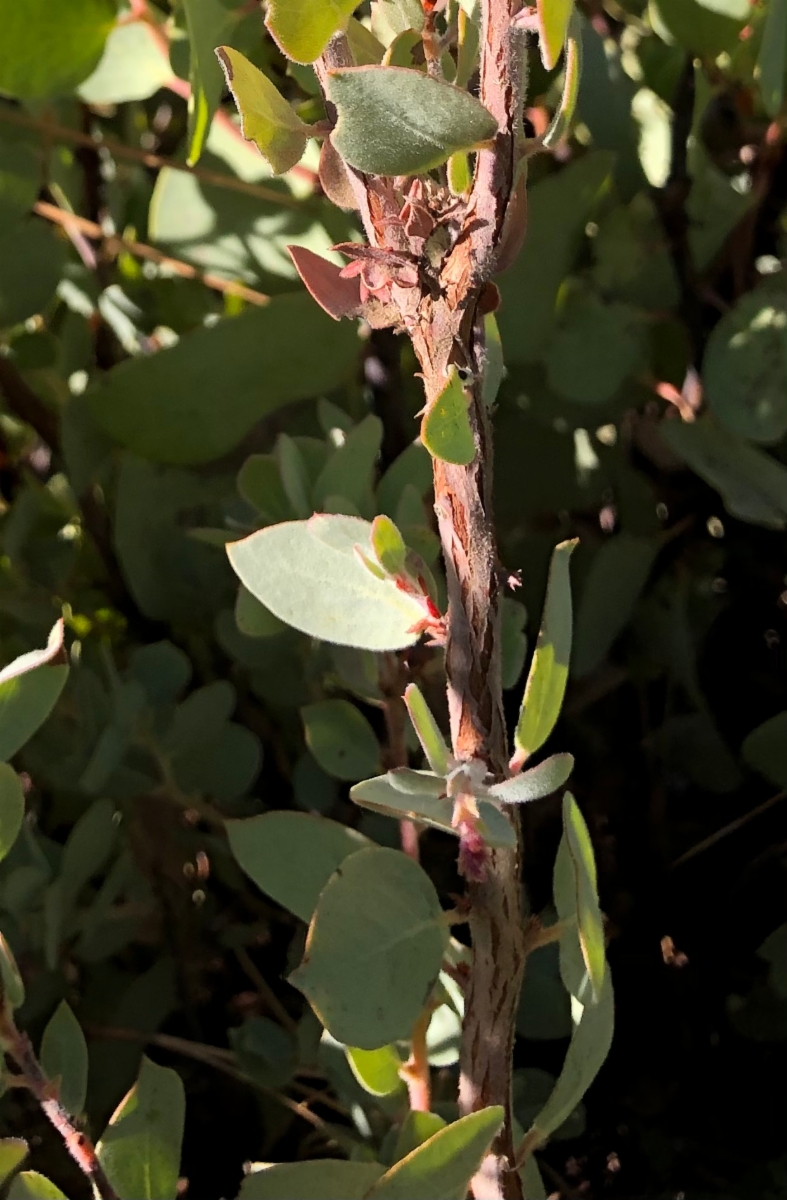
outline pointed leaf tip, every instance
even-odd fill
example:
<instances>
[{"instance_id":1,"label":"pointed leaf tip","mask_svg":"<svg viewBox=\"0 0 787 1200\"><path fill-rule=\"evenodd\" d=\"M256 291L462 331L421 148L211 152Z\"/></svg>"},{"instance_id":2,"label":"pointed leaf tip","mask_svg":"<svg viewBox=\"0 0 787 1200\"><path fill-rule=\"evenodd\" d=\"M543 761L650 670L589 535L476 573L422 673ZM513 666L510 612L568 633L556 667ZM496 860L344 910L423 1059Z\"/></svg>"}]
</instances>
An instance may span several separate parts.
<instances>
[{"instance_id":1,"label":"pointed leaf tip","mask_svg":"<svg viewBox=\"0 0 787 1200\"><path fill-rule=\"evenodd\" d=\"M227 45L216 48L216 54L223 69L228 87L231 91L241 118L241 131L245 139L254 143L275 174L282 174L297 164L303 154L309 134L308 129L269 79L242 54Z\"/></svg>"}]
</instances>

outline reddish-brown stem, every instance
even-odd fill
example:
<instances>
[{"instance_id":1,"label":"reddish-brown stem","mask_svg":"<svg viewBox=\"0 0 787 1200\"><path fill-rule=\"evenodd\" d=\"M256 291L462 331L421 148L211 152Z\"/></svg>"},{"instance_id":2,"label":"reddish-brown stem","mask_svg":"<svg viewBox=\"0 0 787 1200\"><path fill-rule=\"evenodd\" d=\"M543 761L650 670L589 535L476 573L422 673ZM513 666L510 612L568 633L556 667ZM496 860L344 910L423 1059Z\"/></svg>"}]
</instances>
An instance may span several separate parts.
<instances>
[{"instance_id":1,"label":"reddish-brown stem","mask_svg":"<svg viewBox=\"0 0 787 1200\"><path fill-rule=\"evenodd\" d=\"M18 1030L9 1012L3 1007L0 1011L0 1042L6 1055L14 1061L19 1073L12 1077L12 1082L28 1089L38 1102L43 1112L62 1138L71 1156L93 1186L95 1194L103 1200L120 1200L104 1171L92 1142L75 1124L60 1102L57 1085L47 1077L36 1057L29 1039L26 1034Z\"/></svg>"},{"instance_id":2,"label":"reddish-brown stem","mask_svg":"<svg viewBox=\"0 0 787 1200\"><path fill-rule=\"evenodd\" d=\"M411 1054L401 1073L408 1087L410 1111L429 1112L431 1104L431 1082L427 1043L427 1033L433 1010L429 1008L417 1020L411 1035Z\"/></svg>"}]
</instances>

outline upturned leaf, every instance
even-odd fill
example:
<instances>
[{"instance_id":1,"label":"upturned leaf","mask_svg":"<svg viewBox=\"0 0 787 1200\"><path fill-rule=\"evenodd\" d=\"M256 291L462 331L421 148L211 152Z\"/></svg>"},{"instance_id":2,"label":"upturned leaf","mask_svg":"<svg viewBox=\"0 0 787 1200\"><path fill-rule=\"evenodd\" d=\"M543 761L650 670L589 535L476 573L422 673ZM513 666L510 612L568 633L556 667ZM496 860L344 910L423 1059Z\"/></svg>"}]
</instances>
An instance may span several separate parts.
<instances>
[{"instance_id":1,"label":"upturned leaf","mask_svg":"<svg viewBox=\"0 0 787 1200\"><path fill-rule=\"evenodd\" d=\"M502 1124L504 1115L502 1106L493 1106L470 1114L444 1127L389 1169L368 1192L369 1200L423 1200L427 1196L432 1200L464 1200L471 1180L477 1170Z\"/></svg>"},{"instance_id":2,"label":"upturned leaf","mask_svg":"<svg viewBox=\"0 0 787 1200\"><path fill-rule=\"evenodd\" d=\"M137 1081L116 1109L97 1147L98 1157L121 1200L176 1200L185 1114L185 1097L183 1084L176 1071L158 1065L143 1056Z\"/></svg>"},{"instance_id":3,"label":"upturned leaf","mask_svg":"<svg viewBox=\"0 0 787 1200\"><path fill-rule=\"evenodd\" d=\"M423 444L434 458L457 465L469 465L475 456L475 443L468 411L469 400L456 367L451 367L447 384L441 393L428 403L422 419L420 434Z\"/></svg>"},{"instance_id":4,"label":"upturned leaf","mask_svg":"<svg viewBox=\"0 0 787 1200\"><path fill-rule=\"evenodd\" d=\"M0 861L6 856L14 844L21 829L25 811L25 800L21 781L12 767L5 763L0 763Z\"/></svg>"},{"instance_id":5,"label":"upturned leaf","mask_svg":"<svg viewBox=\"0 0 787 1200\"><path fill-rule=\"evenodd\" d=\"M452 825L453 803L448 797L436 795L432 789L418 793L411 790L403 791L397 784L394 772L363 781L351 787L350 798L361 807L398 819L406 818L455 836L459 833ZM516 845L516 835L513 825L506 815L492 801L481 798L477 802L481 823L480 832L490 847L513 849Z\"/></svg>"},{"instance_id":6,"label":"upturned leaf","mask_svg":"<svg viewBox=\"0 0 787 1200\"><path fill-rule=\"evenodd\" d=\"M416 684L411 684L405 689L404 700L412 723L431 769L437 775L444 776L448 774L450 754L438 725L422 693Z\"/></svg>"},{"instance_id":7,"label":"upturned leaf","mask_svg":"<svg viewBox=\"0 0 787 1200\"><path fill-rule=\"evenodd\" d=\"M67 1002L61 1001L47 1025L43 1035L40 1051L41 1065L51 1081L59 1078L59 1098L65 1110L75 1117L82 1113L85 1105L88 1077L88 1049L82 1028Z\"/></svg>"},{"instance_id":8,"label":"upturned leaf","mask_svg":"<svg viewBox=\"0 0 787 1200\"><path fill-rule=\"evenodd\" d=\"M499 801L509 804L529 802L550 795L566 783L573 769L574 763L573 755L568 754L556 754L537 766L489 788L489 794Z\"/></svg>"},{"instance_id":9,"label":"upturned leaf","mask_svg":"<svg viewBox=\"0 0 787 1200\"><path fill-rule=\"evenodd\" d=\"M575 918L582 954L589 977L594 998L598 999L604 981L606 965L604 927L597 892L597 874L592 845L586 823L574 798L569 792L563 798L563 822L565 846L571 862L573 883L573 893L566 890L567 873L564 866L556 867L556 903L560 920ZM558 883L561 879L561 890L558 895Z\"/></svg>"},{"instance_id":10,"label":"upturned leaf","mask_svg":"<svg viewBox=\"0 0 787 1200\"><path fill-rule=\"evenodd\" d=\"M351 15L358 4L358 0L269 0L266 24L270 32L284 54L293 61L304 64L313 62L321 55L332 35L346 28Z\"/></svg>"},{"instance_id":11,"label":"upturned leaf","mask_svg":"<svg viewBox=\"0 0 787 1200\"><path fill-rule=\"evenodd\" d=\"M563 90L558 108L548 129L543 138L543 145L548 148L556 147L567 135L576 110L582 73L582 27L578 15L572 10L566 36ZM548 4L550 0L542 0L542 4ZM573 0L568 1L573 10Z\"/></svg>"},{"instance_id":12,"label":"upturned leaf","mask_svg":"<svg viewBox=\"0 0 787 1200\"><path fill-rule=\"evenodd\" d=\"M377 1096L390 1095L404 1087L400 1072L402 1065L402 1060L395 1046L389 1044L373 1050L364 1050L354 1047L346 1047L346 1057L354 1075L365 1091Z\"/></svg>"},{"instance_id":13,"label":"upturned leaf","mask_svg":"<svg viewBox=\"0 0 787 1200\"><path fill-rule=\"evenodd\" d=\"M399 530L392 520L384 515L378 515L372 523L371 540L373 549L377 560L381 567L390 575L398 575L404 570L407 553L407 548Z\"/></svg>"},{"instance_id":14,"label":"upturned leaf","mask_svg":"<svg viewBox=\"0 0 787 1200\"><path fill-rule=\"evenodd\" d=\"M308 129L269 79L242 54L228 46L220 46L215 50L241 118L241 131L244 137L255 144L275 175L284 173L296 164L303 155L309 134Z\"/></svg>"},{"instance_id":15,"label":"upturned leaf","mask_svg":"<svg viewBox=\"0 0 787 1200\"><path fill-rule=\"evenodd\" d=\"M541 625L536 648L531 665L515 734L516 758L522 763L546 742L559 718L567 682L572 636L572 604L569 565L570 556L577 543L576 539L560 543L553 552Z\"/></svg>"},{"instance_id":16,"label":"upturned leaf","mask_svg":"<svg viewBox=\"0 0 787 1200\"><path fill-rule=\"evenodd\" d=\"M315 815L287 811L267 813L244 820L229 820L226 824L230 848L237 862L257 886L284 907L306 922L310 921L323 887L348 856L373 845L368 839L358 832L336 822Z\"/></svg>"},{"instance_id":17,"label":"upturned leaf","mask_svg":"<svg viewBox=\"0 0 787 1200\"><path fill-rule=\"evenodd\" d=\"M183 0L189 43L189 73L191 90L188 101L187 160L191 167L199 160L208 137L212 121L221 99L223 82L221 70L214 54L214 47L228 38L237 19L219 0Z\"/></svg>"},{"instance_id":18,"label":"upturned leaf","mask_svg":"<svg viewBox=\"0 0 787 1200\"><path fill-rule=\"evenodd\" d=\"M537 0L537 11L539 35L539 49L544 68L549 72L556 66L566 41L569 23L573 10L573 0Z\"/></svg>"},{"instance_id":19,"label":"upturned leaf","mask_svg":"<svg viewBox=\"0 0 787 1200\"><path fill-rule=\"evenodd\" d=\"M385 1168L375 1163L317 1159L304 1162L264 1164L244 1177L237 1200L363 1200L370 1188Z\"/></svg>"},{"instance_id":20,"label":"upturned leaf","mask_svg":"<svg viewBox=\"0 0 787 1200\"><path fill-rule=\"evenodd\" d=\"M374 847L352 854L332 876L321 893L311 922L303 961L289 980L305 993L320 1020L338 1041L364 1049L375 1049L390 1042L407 1039L437 978L449 935L434 885L420 866L400 851Z\"/></svg>"},{"instance_id":21,"label":"upturned leaf","mask_svg":"<svg viewBox=\"0 0 787 1200\"><path fill-rule=\"evenodd\" d=\"M63 647L64 624L61 619L52 627L46 648L23 654L0 671L0 761L7 761L28 741L48 717L63 690L68 674L68 668Z\"/></svg>"},{"instance_id":22,"label":"upturned leaf","mask_svg":"<svg viewBox=\"0 0 787 1200\"><path fill-rule=\"evenodd\" d=\"M414 70L395 67L366 66L332 71L329 77L330 97L337 107L339 118L333 137L335 148L350 165L363 172L384 175L410 175L424 172L442 164L456 151L467 150L492 138L497 131L497 122L480 102L466 92Z\"/></svg>"},{"instance_id":23,"label":"upturned leaf","mask_svg":"<svg viewBox=\"0 0 787 1200\"><path fill-rule=\"evenodd\" d=\"M227 548L231 565L248 590L280 619L303 632L326 641L377 651L400 649L414 643L419 636L412 628L423 618L423 609L416 599L398 590L393 582L376 578L357 557L355 544L371 557L370 524L357 518L337 515L314 517L309 521L284 523L257 532Z\"/></svg>"}]
</instances>

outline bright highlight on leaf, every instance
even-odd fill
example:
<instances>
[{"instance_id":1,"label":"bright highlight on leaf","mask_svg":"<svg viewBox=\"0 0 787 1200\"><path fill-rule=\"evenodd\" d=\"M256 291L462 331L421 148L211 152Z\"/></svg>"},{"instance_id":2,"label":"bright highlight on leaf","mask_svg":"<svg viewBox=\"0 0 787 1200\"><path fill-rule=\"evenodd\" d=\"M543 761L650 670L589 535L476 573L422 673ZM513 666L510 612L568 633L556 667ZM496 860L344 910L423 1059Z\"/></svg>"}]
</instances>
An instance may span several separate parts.
<instances>
[{"instance_id":1,"label":"bright highlight on leaf","mask_svg":"<svg viewBox=\"0 0 787 1200\"><path fill-rule=\"evenodd\" d=\"M563 800L563 820L565 843L572 864L574 883L574 909L581 949L590 980L594 998L598 999L603 985L606 965L604 927L598 899L597 886L597 874L592 845L586 823L573 796L567 792ZM562 920L572 915L564 910L564 902L558 898L558 914Z\"/></svg>"},{"instance_id":2,"label":"bright highlight on leaf","mask_svg":"<svg viewBox=\"0 0 787 1200\"><path fill-rule=\"evenodd\" d=\"M402 1060L395 1046L389 1044L374 1050L364 1050L354 1047L346 1047L346 1057L355 1077L364 1089L371 1094L378 1096L390 1095L404 1087L400 1073Z\"/></svg>"},{"instance_id":3,"label":"bright highlight on leaf","mask_svg":"<svg viewBox=\"0 0 787 1200\"><path fill-rule=\"evenodd\" d=\"M539 34L539 47L542 61L546 71L551 71L556 66L566 40L569 23L573 10L574 0L537 0L537 11Z\"/></svg>"},{"instance_id":4,"label":"bright highlight on leaf","mask_svg":"<svg viewBox=\"0 0 787 1200\"><path fill-rule=\"evenodd\" d=\"M228 46L222 46L215 50L241 117L241 131L244 137L255 144L275 174L282 174L298 163L304 152L309 134L308 129L269 79L242 54Z\"/></svg>"},{"instance_id":5,"label":"bright highlight on leaf","mask_svg":"<svg viewBox=\"0 0 787 1200\"><path fill-rule=\"evenodd\" d=\"M567 681L572 637L572 603L569 564L570 557L578 541L574 539L559 544L553 552L541 627L527 682L515 736L516 751L512 765L520 765L546 742L558 719L562 705Z\"/></svg>"},{"instance_id":6,"label":"bright highlight on leaf","mask_svg":"<svg viewBox=\"0 0 787 1200\"><path fill-rule=\"evenodd\" d=\"M321 55L333 35L346 27L350 17L357 6L359 0L268 0L267 27L284 54L293 61L304 64L311 63Z\"/></svg>"},{"instance_id":7,"label":"bright highlight on leaf","mask_svg":"<svg viewBox=\"0 0 787 1200\"><path fill-rule=\"evenodd\" d=\"M450 754L438 725L423 695L417 685L411 683L405 690L404 699L414 728L431 769L435 774L443 776L448 774Z\"/></svg>"},{"instance_id":8,"label":"bright highlight on leaf","mask_svg":"<svg viewBox=\"0 0 787 1200\"><path fill-rule=\"evenodd\" d=\"M572 12L568 28L565 48L564 83L560 102L549 128L543 138L543 145L547 148L554 148L567 136L576 108L582 73L582 30L580 20L576 12Z\"/></svg>"},{"instance_id":9,"label":"bright highlight on leaf","mask_svg":"<svg viewBox=\"0 0 787 1200\"><path fill-rule=\"evenodd\" d=\"M335 515L271 526L227 547L231 565L249 591L281 620L307 634L331 642L377 651L399 649L415 643L419 635L414 629L423 616L423 607L416 599L400 591L392 581L376 579L354 552L357 544L371 556L370 525L358 518Z\"/></svg>"},{"instance_id":10,"label":"bright highlight on leaf","mask_svg":"<svg viewBox=\"0 0 787 1200\"><path fill-rule=\"evenodd\" d=\"M371 1189L368 1194L369 1200L423 1200L427 1197L443 1200L464 1200L471 1180L503 1123L504 1110L500 1105L482 1109L445 1126L386 1172Z\"/></svg>"},{"instance_id":11,"label":"bright highlight on leaf","mask_svg":"<svg viewBox=\"0 0 787 1200\"><path fill-rule=\"evenodd\" d=\"M447 384L443 391L428 404L422 419L420 434L421 440L433 458L457 465L469 465L475 456L475 443L468 411L469 400L456 367L452 367Z\"/></svg>"},{"instance_id":12,"label":"bright highlight on leaf","mask_svg":"<svg viewBox=\"0 0 787 1200\"><path fill-rule=\"evenodd\" d=\"M51 630L46 648L23 654L0 671L0 761L7 761L28 741L49 716L65 685L69 670L63 648L64 623L60 619Z\"/></svg>"},{"instance_id":13,"label":"bright highlight on leaf","mask_svg":"<svg viewBox=\"0 0 787 1200\"><path fill-rule=\"evenodd\" d=\"M345 160L359 171L383 175L410 175L425 172L444 163L453 152L470 149L492 138L497 131L497 122L478 100L450 84L432 78L418 71L395 67L368 66L337 70L330 73L330 97L337 107L339 120L333 135L334 145Z\"/></svg>"}]
</instances>

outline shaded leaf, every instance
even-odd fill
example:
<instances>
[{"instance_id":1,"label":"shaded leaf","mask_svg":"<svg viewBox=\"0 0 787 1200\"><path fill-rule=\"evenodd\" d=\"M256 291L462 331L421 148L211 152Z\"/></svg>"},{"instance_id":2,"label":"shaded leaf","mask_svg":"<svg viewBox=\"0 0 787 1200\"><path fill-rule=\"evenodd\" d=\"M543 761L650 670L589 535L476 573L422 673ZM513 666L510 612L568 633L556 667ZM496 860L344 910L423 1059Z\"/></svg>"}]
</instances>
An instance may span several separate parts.
<instances>
[{"instance_id":1,"label":"shaded leaf","mask_svg":"<svg viewBox=\"0 0 787 1200\"><path fill-rule=\"evenodd\" d=\"M722 425L733 433L765 445L779 442L787 432L787 294L783 287L766 282L741 297L716 325L708 341L703 362L703 378L708 404Z\"/></svg>"},{"instance_id":2,"label":"shaded leaf","mask_svg":"<svg viewBox=\"0 0 787 1200\"><path fill-rule=\"evenodd\" d=\"M74 0L54 6L47 0L25 0L24 4L9 6L3 14L3 36L0 45L0 92L26 100L35 100L66 93L89 76L101 57L105 41L116 19L116 9L113 0Z\"/></svg>"},{"instance_id":3,"label":"shaded leaf","mask_svg":"<svg viewBox=\"0 0 787 1200\"><path fill-rule=\"evenodd\" d=\"M605 541L595 555L585 582L578 607L571 667L571 677L583 678L591 673L603 662L616 639L626 626L645 587L660 546L656 539L633 536L624 531Z\"/></svg>"},{"instance_id":4,"label":"shaded leaf","mask_svg":"<svg viewBox=\"0 0 787 1200\"><path fill-rule=\"evenodd\" d=\"M25 999L25 987L18 966L4 935L0 932L0 999L13 1010L21 1006Z\"/></svg>"},{"instance_id":5,"label":"shaded leaf","mask_svg":"<svg viewBox=\"0 0 787 1200\"><path fill-rule=\"evenodd\" d=\"M62 274L67 257L63 242L42 222L33 218L26 218L11 229L0 233L0 261L4 262L0 277L0 329L18 324L36 314L43 312L51 301Z\"/></svg>"},{"instance_id":6,"label":"shaded leaf","mask_svg":"<svg viewBox=\"0 0 787 1200\"><path fill-rule=\"evenodd\" d=\"M337 1040L368 1050L408 1037L436 981L449 935L434 885L420 866L401 852L382 848L368 848L350 856L329 880L320 895L310 927L303 961L289 980L304 992L321 1021Z\"/></svg>"},{"instance_id":7,"label":"shaded leaf","mask_svg":"<svg viewBox=\"0 0 787 1200\"><path fill-rule=\"evenodd\" d=\"M742 756L747 763L779 788L787 788L787 712L781 712L762 723L745 738L741 748Z\"/></svg>"},{"instance_id":8,"label":"shaded leaf","mask_svg":"<svg viewBox=\"0 0 787 1200\"><path fill-rule=\"evenodd\" d=\"M547 741L560 715L567 681L572 638L572 604L569 565L570 556L577 544L577 539L559 543L553 551L540 630L526 685L521 709L515 732L515 743L518 761L523 762Z\"/></svg>"},{"instance_id":9,"label":"shaded leaf","mask_svg":"<svg viewBox=\"0 0 787 1200\"><path fill-rule=\"evenodd\" d=\"M767 528L782 529L787 527L787 469L778 461L722 427L708 415L694 422L668 421L661 424L660 431L665 441L707 483L720 493L726 509L732 516Z\"/></svg>"},{"instance_id":10,"label":"shaded leaf","mask_svg":"<svg viewBox=\"0 0 787 1200\"><path fill-rule=\"evenodd\" d=\"M382 421L376 416L370 413L347 434L343 443L328 459L314 485L314 507L319 510L324 507L329 497L339 496L350 501L362 516L369 517L374 513L372 490L375 466L380 450L383 433Z\"/></svg>"},{"instance_id":11,"label":"shaded leaf","mask_svg":"<svg viewBox=\"0 0 787 1200\"><path fill-rule=\"evenodd\" d=\"M419 636L411 631L424 613L416 599L398 590L393 582L376 578L358 558L353 547L358 544L370 555L370 525L354 517L324 516L305 522L288 522L262 530L239 542L232 543L227 550L233 568L249 591L281 620L310 635L331 642L372 650L394 650L413 644ZM325 537L329 532L338 535L331 541Z\"/></svg>"},{"instance_id":12,"label":"shaded leaf","mask_svg":"<svg viewBox=\"0 0 787 1200\"><path fill-rule=\"evenodd\" d=\"M63 689L68 673L63 646L64 625L61 619L52 627L46 649L39 651L32 651L19 657L0 671L0 760L5 761L17 753L49 716Z\"/></svg>"},{"instance_id":13,"label":"shaded leaf","mask_svg":"<svg viewBox=\"0 0 787 1200\"><path fill-rule=\"evenodd\" d=\"M446 1127L446 1121L436 1113L410 1110L407 1114L399 1131L393 1155L394 1162L404 1158L436 1133Z\"/></svg>"},{"instance_id":14,"label":"shaded leaf","mask_svg":"<svg viewBox=\"0 0 787 1200\"><path fill-rule=\"evenodd\" d=\"M475 442L468 412L469 398L465 392L457 369L452 366L447 384L441 393L429 402L422 419L420 434L422 443L434 458L459 465L469 465L475 456Z\"/></svg>"},{"instance_id":15,"label":"shaded leaf","mask_svg":"<svg viewBox=\"0 0 787 1200\"><path fill-rule=\"evenodd\" d=\"M15 771L7 763L0 763L0 861L6 856L14 844L21 829L25 811L25 799L21 781Z\"/></svg>"},{"instance_id":16,"label":"shaded leaf","mask_svg":"<svg viewBox=\"0 0 787 1200\"><path fill-rule=\"evenodd\" d=\"M185 1112L185 1098L183 1084L175 1070L159 1066L143 1056L138 1079L115 1111L97 1147L98 1157L121 1200L176 1200Z\"/></svg>"},{"instance_id":17,"label":"shaded leaf","mask_svg":"<svg viewBox=\"0 0 787 1200\"><path fill-rule=\"evenodd\" d=\"M358 277L344 278L341 274L342 268L329 260L305 247L292 245L287 247L300 278L312 297L323 310L336 321L344 317L352 318L360 315L361 309L360 286Z\"/></svg>"},{"instance_id":18,"label":"shaded leaf","mask_svg":"<svg viewBox=\"0 0 787 1200\"><path fill-rule=\"evenodd\" d=\"M503 1121L503 1109L498 1105L472 1113L444 1127L386 1172L368 1192L369 1200L423 1200L427 1196L432 1200L464 1200L471 1180L480 1165Z\"/></svg>"},{"instance_id":19,"label":"shaded leaf","mask_svg":"<svg viewBox=\"0 0 787 1200\"><path fill-rule=\"evenodd\" d=\"M255 144L276 175L286 172L300 160L305 149L308 136L307 128L270 80L242 54L228 46L219 46L216 52L241 117L241 131L244 137Z\"/></svg>"},{"instance_id":20,"label":"shaded leaf","mask_svg":"<svg viewBox=\"0 0 787 1200\"><path fill-rule=\"evenodd\" d=\"M418 71L394 67L368 66L331 71L329 78L330 98L336 105L340 119L332 136L336 149L350 165L363 172L385 175L415 174L429 170L445 162L453 152L470 148L493 137L497 130L497 122L477 99L451 85L432 78Z\"/></svg>"},{"instance_id":21,"label":"shaded leaf","mask_svg":"<svg viewBox=\"0 0 787 1200\"><path fill-rule=\"evenodd\" d=\"M377 738L369 722L355 705L343 699L331 699L308 705L301 710L307 746L318 763L329 775L342 780L352 781L370 773L381 769L381 753Z\"/></svg>"},{"instance_id":22,"label":"shaded leaf","mask_svg":"<svg viewBox=\"0 0 787 1200\"><path fill-rule=\"evenodd\" d=\"M110 104L147 99L166 84L172 78L173 72L168 57L160 42L152 25L144 21L134 21L115 25L106 41L101 59L95 70L79 87L78 94L88 104Z\"/></svg>"},{"instance_id":23,"label":"shaded leaf","mask_svg":"<svg viewBox=\"0 0 787 1200\"><path fill-rule=\"evenodd\" d=\"M334 1159L263 1165L245 1177L237 1200L361 1200L385 1168L375 1163L361 1162L346 1162Z\"/></svg>"},{"instance_id":24,"label":"shaded leaf","mask_svg":"<svg viewBox=\"0 0 787 1200\"><path fill-rule=\"evenodd\" d=\"M321 55L333 34L346 28L350 17L359 0L269 0L266 25L283 53L293 61L304 64L312 62Z\"/></svg>"},{"instance_id":25,"label":"shaded leaf","mask_svg":"<svg viewBox=\"0 0 787 1200\"><path fill-rule=\"evenodd\" d=\"M310 814L291 812L273 812L243 820L228 820L226 826L230 848L239 865L260 889L304 921L310 921L321 891L334 872L348 856L372 845L363 835L336 822Z\"/></svg>"},{"instance_id":26,"label":"shaded leaf","mask_svg":"<svg viewBox=\"0 0 787 1200\"><path fill-rule=\"evenodd\" d=\"M135 452L154 461L184 464L206 462L231 449L257 420L278 407L335 387L351 368L357 352L356 332L349 326L337 326L304 295L279 296L269 306L249 308L238 317L226 318L212 327L194 330L172 347L150 356L131 359L105 373L85 394L100 425L110 435ZM309 354L302 354L304 343L309 345Z\"/></svg>"},{"instance_id":27,"label":"shaded leaf","mask_svg":"<svg viewBox=\"0 0 787 1200\"><path fill-rule=\"evenodd\" d=\"M183 0L189 44L189 76L191 91L188 99L187 162L191 167L199 161L209 134L213 117L220 103L224 80L213 49L226 40L235 19L220 0Z\"/></svg>"},{"instance_id":28,"label":"shaded leaf","mask_svg":"<svg viewBox=\"0 0 787 1200\"><path fill-rule=\"evenodd\" d=\"M576 12L572 11L565 50L564 81L560 102L549 127L543 138L543 143L546 148L553 148L567 137L577 106L582 75L583 55L583 41L581 20Z\"/></svg>"},{"instance_id":29,"label":"shaded leaf","mask_svg":"<svg viewBox=\"0 0 787 1200\"><path fill-rule=\"evenodd\" d=\"M695 54L715 56L733 49L748 16L734 18L694 0L650 0L650 11L655 31L667 41L675 41Z\"/></svg>"},{"instance_id":30,"label":"shaded leaf","mask_svg":"<svg viewBox=\"0 0 787 1200\"><path fill-rule=\"evenodd\" d=\"M760 89L766 111L773 118L777 117L784 104L787 85L787 0L769 0L767 8L758 61Z\"/></svg>"},{"instance_id":31,"label":"shaded leaf","mask_svg":"<svg viewBox=\"0 0 787 1200\"><path fill-rule=\"evenodd\" d=\"M82 1028L67 1002L61 1001L47 1025L43 1035L40 1050L41 1065L51 1081L59 1078L59 1098L65 1110L75 1117L82 1113L85 1106L88 1076L88 1049Z\"/></svg>"}]
</instances>

